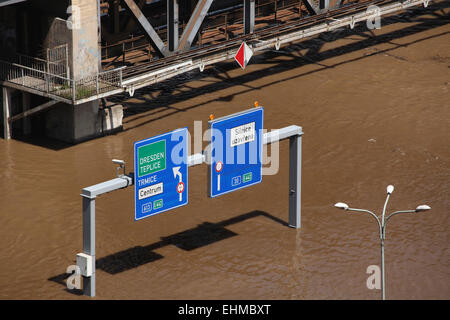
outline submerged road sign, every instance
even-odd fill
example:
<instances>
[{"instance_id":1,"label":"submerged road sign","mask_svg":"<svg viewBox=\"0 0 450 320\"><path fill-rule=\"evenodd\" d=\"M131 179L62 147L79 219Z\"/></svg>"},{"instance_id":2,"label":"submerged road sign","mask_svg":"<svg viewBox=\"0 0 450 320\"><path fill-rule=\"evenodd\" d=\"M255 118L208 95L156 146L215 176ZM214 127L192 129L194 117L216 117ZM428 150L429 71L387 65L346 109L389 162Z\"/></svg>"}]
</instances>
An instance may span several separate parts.
<instances>
[{"instance_id":1,"label":"submerged road sign","mask_svg":"<svg viewBox=\"0 0 450 320\"><path fill-rule=\"evenodd\" d=\"M188 147L188 132L187 128L183 128L144 140L135 142L134 147L135 192L135 220L139 220L162 212L188 204L188 171L187 167Z\"/></svg>"},{"instance_id":2,"label":"submerged road sign","mask_svg":"<svg viewBox=\"0 0 450 320\"><path fill-rule=\"evenodd\" d=\"M262 168L263 118L264 108L258 107L214 120L208 122L211 136L208 183L208 193L211 198L240 189L262 182Z\"/></svg>"}]
</instances>

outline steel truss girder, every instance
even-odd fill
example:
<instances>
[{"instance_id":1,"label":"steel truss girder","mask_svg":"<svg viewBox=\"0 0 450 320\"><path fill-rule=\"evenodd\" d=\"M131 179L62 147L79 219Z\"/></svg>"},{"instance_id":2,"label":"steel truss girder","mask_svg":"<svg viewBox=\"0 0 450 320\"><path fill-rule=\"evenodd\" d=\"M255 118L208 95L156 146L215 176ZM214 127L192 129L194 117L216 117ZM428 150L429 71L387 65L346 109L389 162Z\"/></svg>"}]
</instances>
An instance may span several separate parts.
<instances>
[{"instance_id":1,"label":"steel truss girder","mask_svg":"<svg viewBox=\"0 0 450 320\"><path fill-rule=\"evenodd\" d=\"M183 32L182 36L180 40L178 49L180 52L187 50L191 47L193 41L198 32L203 21L213 1L214 0L199 0L196 7L193 12L191 17Z\"/></svg>"},{"instance_id":2,"label":"steel truss girder","mask_svg":"<svg viewBox=\"0 0 450 320\"><path fill-rule=\"evenodd\" d=\"M145 33L150 42L152 46L161 57L167 56L167 49L163 42L155 30L149 22L139 7L133 0L122 0L122 1L127 9L132 15L136 20Z\"/></svg>"},{"instance_id":3,"label":"steel truss girder","mask_svg":"<svg viewBox=\"0 0 450 320\"><path fill-rule=\"evenodd\" d=\"M319 0L319 4L318 5L312 0L302 0L306 7L306 8L311 15L320 14L325 12L329 10L330 6L330 0ZM339 6L342 1L343 0L338 0L335 7Z\"/></svg>"}]
</instances>

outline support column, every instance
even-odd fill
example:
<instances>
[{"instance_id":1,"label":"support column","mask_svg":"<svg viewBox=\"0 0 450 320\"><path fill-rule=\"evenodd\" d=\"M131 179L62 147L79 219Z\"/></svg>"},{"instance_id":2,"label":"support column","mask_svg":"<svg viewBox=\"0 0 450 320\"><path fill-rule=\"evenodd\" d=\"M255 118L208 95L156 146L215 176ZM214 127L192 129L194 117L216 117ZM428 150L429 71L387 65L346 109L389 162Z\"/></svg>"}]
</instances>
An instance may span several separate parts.
<instances>
[{"instance_id":1,"label":"support column","mask_svg":"<svg viewBox=\"0 0 450 320\"><path fill-rule=\"evenodd\" d=\"M119 0L111 0L110 3L110 13L112 20L112 27L111 29L113 33L119 33L120 31L120 21L119 4L120 6Z\"/></svg>"},{"instance_id":2,"label":"support column","mask_svg":"<svg viewBox=\"0 0 450 320\"><path fill-rule=\"evenodd\" d=\"M179 5L178 0L167 0L167 16L168 48L170 52L177 51L178 47L179 31Z\"/></svg>"},{"instance_id":3,"label":"support column","mask_svg":"<svg viewBox=\"0 0 450 320\"><path fill-rule=\"evenodd\" d=\"M11 124L9 120L11 113L11 98L10 93L11 95L11 90L6 87L2 87L3 101L3 119L4 135L3 135L5 140L9 140L11 137Z\"/></svg>"},{"instance_id":4,"label":"support column","mask_svg":"<svg viewBox=\"0 0 450 320\"><path fill-rule=\"evenodd\" d=\"M328 10L329 6L329 4L330 0L319 0L319 10Z\"/></svg>"},{"instance_id":5,"label":"support column","mask_svg":"<svg viewBox=\"0 0 450 320\"><path fill-rule=\"evenodd\" d=\"M79 19L79 28L74 28L71 30L72 34L72 59L71 63L73 70L72 76L76 80L95 75L99 72L99 59L101 62L101 58L99 55L99 34L98 5L97 1L87 0L71 0L71 4L78 7Z\"/></svg>"},{"instance_id":6,"label":"support column","mask_svg":"<svg viewBox=\"0 0 450 320\"><path fill-rule=\"evenodd\" d=\"M290 161L289 168L289 226L295 228L301 228L301 183L302 147L302 135L296 135L289 139L290 152L289 157Z\"/></svg>"},{"instance_id":7,"label":"support column","mask_svg":"<svg viewBox=\"0 0 450 320\"><path fill-rule=\"evenodd\" d=\"M30 94L26 92L22 92L22 112L25 112L29 110L30 108ZM28 135L31 134L31 122L29 117L25 116L22 121L22 131L24 135Z\"/></svg>"},{"instance_id":8,"label":"support column","mask_svg":"<svg viewBox=\"0 0 450 320\"><path fill-rule=\"evenodd\" d=\"M255 0L244 0L244 34L249 34L254 32L255 18Z\"/></svg>"},{"instance_id":9,"label":"support column","mask_svg":"<svg viewBox=\"0 0 450 320\"><path fill-rule=\"evenodd\" d=\"M98 40L98 71L101 72L102 70L102 44L101 40L102 38L101 34L102 30L101 23L101 10L100 1L97 1L97 20Z\"/></svg>"},{"instance_id":10,"label":"support column","mask_svg":"<svg viewBox=\"0 0 450 320\"><path fill-rule=\"evenodd\" d=\"M95 296L95 234L95 198L89 198L83 195L82 199L83 213L83 253L92 256L92 275L88 277L83 276L83 293L88 296L93 297Z\"/></svg>"}]
</instances>

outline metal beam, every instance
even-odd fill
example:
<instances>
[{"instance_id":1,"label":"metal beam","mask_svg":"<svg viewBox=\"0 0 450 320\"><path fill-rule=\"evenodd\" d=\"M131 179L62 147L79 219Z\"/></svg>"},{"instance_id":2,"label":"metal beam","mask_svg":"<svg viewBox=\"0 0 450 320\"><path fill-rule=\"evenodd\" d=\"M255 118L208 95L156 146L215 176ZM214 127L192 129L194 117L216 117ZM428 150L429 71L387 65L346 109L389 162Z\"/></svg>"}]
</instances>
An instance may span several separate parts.
<instances>
[{"instance_id":1,"label":"metal beam","mask_svg":"<svg viewBox=\"0 0 450 320\"><path fill-rule=\"evenodd\" d=\"M289 144L289 148L290 152L289 157L289 226L295 228L301 228L301 177L302 167L301 169L302 161L302 139L303 131L300 134L290 137ZM300 127L300 131L302 130Z\"/></svg>"},{"instance_id":2,"label":"metal beam","mask_svg":"<svg viewBox=\"0 0 450 320\"><path fill-rule=\"evenodd\" d=\"M26 112L26 111L30 110L30 94L29 94L26 92L22 92L22 112ZM22 122L22 131L24 135L29 135L31 132L31 122L29 118L24 118Z\"/></svg>"},{"instance_id":3,"label":"metal beam","mask_svg":"<svg viewBox=\"0 0 450 320\"><path fill-rule=\"evenodd\" d=\"M168 50L171 52L177 51L178 47L179 29L179 7L178 0L167 0L167 28Z\"/></svg>"},{"instance_id":4,"label":"metal beam","mask_svg":"<svg viewBox=\"0 0 450 320\"><path fill-rule=\"evenodd\" d=\"M214 0L199 0L195 9L190 19L183 32L179 45L179 51L183 51L190 48L195 37L213 1Z\"/></svg>"},{"instance_id":5,"label":"metal beam","mask_svg":"<svg viewBox=\"0 0 450 320\"><path fill-rule=\"evenodd\" d=\"M309 13L312 15L320 14L325 12L328 11L328 10L330 6L329 4L330 0L319 0L317 5L313 0L303 0L303 2L305 5Z\"/></svg>"},{"instance_id":6,"label":"metal beam","mask_svg":"<svg viewBox=\"0 0 450 320\"><path fill-rule=\"evenodd\" d=\"M341 7L344 1L345 0L337 0L334 5L333 8L336 8Z\"/></svg>"},{"instance_id":7,"label":"metal beam","mask_svg":"<svg viewBox=\"0 0 450 320\"><path fill-rule=\"evenodd\" d=\"M111 32L116 34L120 32L120 11L119 13L120 0L109 0L109 14L112 18L112 21Z\"/></svg>"},{"instance_id":8,"label":"metal beam","mask_svg":"<svg viewBox=\"0 0 450 320\"><path fill-rule=\"evenodd\" d=\"M13 122L22 118L30 116L45 110L53 106L58 103L58 101L52 100L34 108L29 110L27 110L21 113L9 118L9 122Z\"/></svg>"},{"instance_id":9,"label":"metal beam","mask_svg":"<svg viewBox=\"0 0 450 320\"><path fill-rule=\"evenodd\" d=\"M96 266L95 255L96 257L95 248L95 230L96 232L95 223L95 198L82 197L83 218L82 222L83 226L83 253L91 256L92 268L92 272L91 276L87 277L83 276L83 293L88 296L93 297L95 296L96 280Z\"/></svg>"},{"instance_id":10,"label":"metal beam","mask_svg":"<svg viewBox=\"0 0 450 320\"><path fill-rule=\"evenodd\" d=\"M307 10L310 14L310 15L314 15L318 13L319 9L317 5L316 5L314 1L310 0L302 0Z\"/></svg>"},{"instance_id":11,"label":"metal beam","mask_svg":"<svg viewBox=\"0 0 450 320\"><path fill-rule=\"evenodd\" d=\"M123 176L108 181L91 186L83 189L81 195L86 198L90 198L91 199L103 194L119 189L127 187L133 185L133 179L127 176Z\"/></svg>"},{"instance_id":12,"label":"metal beam","mask_svg":"<svg viewBox=\"0 0 450 320\"><path fill-rule=\"evenodd\" d=\"M0 7L4 6L13 5L11 4L16 4L18 3L28 1L26 0L0 0Z\"/></svg>"},{"instance_id":13,"label":"metal beam","mask_svg":"<svg viewBox=\"0 0 450 320\"><path fill-rule=\"evenodd\" d=\"M121 27L122 32L128 33L132 31L134 27L135 23L134 19L133 19L129 16L122 18ZM140 0L136 1L139 8L142 9L146 3L146 0Z\"/></svg>"},{"instance_id":14,"label":"metal beam","mask_svg":"<svg viewBox=\"0 0 450 320\"><path fill-rule=\"evenodd\" d=\"M329 9L329 4L330 0L319 0L319 10L321 11L325 11Z\"/></svg>"},{"instance_id":15,"label":"metal beam","mask_svg":"<svg viewBox=\"0 0 450 320\"><path fill-rule=\"evenodd\" d=\"M244 34L248 34L253 33L255 24L255 0L244 0Z\"/></svg>"},{"instance_id":16,"label":"metal beam","mask_svg":"<svg viewBox=\"0 0 450 320\"><path fill-rule=\"evenodd\" d=\"M164 43L159 36L147 19L143 13L133 0L122 0L126 8L132 15L138 23L145 33L153 48L156 50L157 54L163 57L167 56L166 49Z\"/></svg>"}]
</instances>

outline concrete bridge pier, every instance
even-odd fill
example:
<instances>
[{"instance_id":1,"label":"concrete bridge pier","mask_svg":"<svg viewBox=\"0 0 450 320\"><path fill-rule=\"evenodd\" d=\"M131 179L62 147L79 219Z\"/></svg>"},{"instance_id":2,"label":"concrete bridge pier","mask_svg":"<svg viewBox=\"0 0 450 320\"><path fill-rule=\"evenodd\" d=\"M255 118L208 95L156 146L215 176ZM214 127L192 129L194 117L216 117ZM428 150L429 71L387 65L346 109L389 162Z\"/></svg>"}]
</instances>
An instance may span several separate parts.
<instances>
[{"instance_id":1,"label":"concrete bridge pier","mask_svg":"<svg viewBox=\"0 0 450 320\"><path fill-rule=\"evenodd\" d=\"M50 19L35 19L33 23L26 24L21 21L13 21L11 28L18 35L17 39L16 48L29 48L27 37L23 36L34 29L43 31L32 38L38 44L33 47L41 47L46 50L68 44L66 54L69 77L79 83L83 83L84 79L97 76L101 69L101 59L100 10L98 1L90 0L66 0L59 2L57 10L51 10L49 0L23 3L23 8L9 7L2 7L11 14L23 9L23 17L31 16L29 12L36 11L45 13ZM7 85L0 90L2 96L0 100L4 139L9 139L13 136L12 124L18 124L25 135L32 134L31 116L45 109L45 114L38 120L45 122L36 127L48 137L71 143L76 143L122 129L123 106L100 106L98 100L75 105L65 103L48 101L26 91L17 91ZM31 52L27 49L27 54L37 57L37 52Z\"/></svg>"},{"instance_id":2,"label":"concrete bridge pier","mask_svg":"<svg viewBox=\"0 0 450 320\"><path fill-rule=\"evenodd\" d=\"M70 143L78 143L83 141L110 133L122 130L123 109L121 105L108 105L100 109L98 100L78 105L72 105L61 103L57 105L47 113L45 130L48 137L64 141Z\"/></svg>"},{"instance_id":3,"label":"concrete bridge pier","mask_svg":"<svg viewBox=\"0 0 450 320\"><path fill-rule=\"evenodd\" d=\"M9 121L8 122L11 112L11 91L8 87L3 87L2 90L2 96L3 124L3 136L5 140L9 140L11 137L11 127Z\"/></svg>"}]
</instances>

